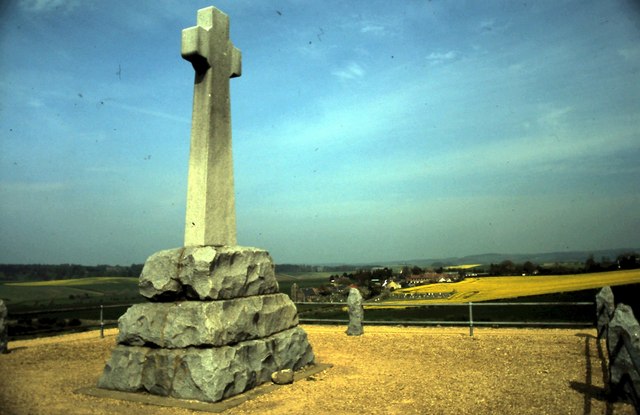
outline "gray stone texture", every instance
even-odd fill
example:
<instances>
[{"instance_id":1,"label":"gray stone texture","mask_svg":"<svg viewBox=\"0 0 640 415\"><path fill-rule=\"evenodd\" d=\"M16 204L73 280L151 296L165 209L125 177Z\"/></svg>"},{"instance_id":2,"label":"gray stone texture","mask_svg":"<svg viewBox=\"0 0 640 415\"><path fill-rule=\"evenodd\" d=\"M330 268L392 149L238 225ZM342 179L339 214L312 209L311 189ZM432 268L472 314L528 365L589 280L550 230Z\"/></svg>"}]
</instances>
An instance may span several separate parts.
<instances>
[{"instance_id":1,"label":"gray stone texture","mask_svg":"<svg viewBox=\"0 0 640 415\"><path fill-rule=\"evenodd\" d=\"M297 370L313 362L314 357L305 332L301 328L296 327L262 339L245 341L233 345L210 348L163 349L135 346L117 345L98 383L101 388L133 392L147 392L157 395L213 402L238 394L270 380L273 372L285 369Z\"/></svg>"},{"instance_id":2,"label":"gray stone texture","mask_svg":"<svg viewBox=\"0 0 640 415\"><path fill-rule=\"evenodd\" d=\"M358 336L364 334L362 323L364 316L363 299L359 289L351 287L350 289L347 301L349 313L349 324L346 333L350 336Z\"/></svg>"},{"instance_id":3,"label":"gray stone texture","mask_svg":"<svg viewBox=\"0 0 640 415\"><path fill-rule=\"evenodd\" d=\"M8 353L8 311L4 301L0 298L0 353Z\"/></svg>"},{"instance_id":4,"label":"gray stone texture","mask_svg":"<svg viewBox=\"0 0 640 415\"><path fill-rule=\"evenodd\" d=\"M167 348L182 348L190 346L220 346L268 336L289 329L298 325L297 309L285 293L215 301L189 301L170 303L146 303L133 305L119 320L119 330L118 343L135 346L147 346Z\"/></svg>"},{"instance_id":5,"label":"gray stone texture","mask_svg":"<svg viewBox=\"0 0 640 415\"><path fill-rule=\"evenodd\" d=\"M610 286L605 286L600 290L596 296L597 324L597 331L599 336L603 336L607 326L613 316L615 309L614 296Z\"/></svg>"},{"instance_id":6,"label":"gray stone texture","mask_svg":"<svg viewBox=\"0 0 640 415\"><path fill-rule=\"evenodd\" d=\"M305 331L299 328L296 307L286 295L280 294L271 257L262 249L236 246L236 221L233 182L229 79L241 74L241 53L229 40L229 18L215 7L197 10L197 25L182 31L182 57L192 63L195 73L184 247L157 252L146 261L139 282L140 293L153 303L132 306L119 321L120 332L116 346L97 385L102 388L213 402L241 393L271 379L271 374L286 369L296 370L315 361Z\"/></svg>"},{"instance_id":7,"label":"gray stone texture","mask_svg":"<svg viewBox=\"0 0 640 415\"><path fill-rule=\"evenodd\" d=\"M613 318L609 324L607 341L609 353L609 380L614 390L626 386L621 383L624 377L629 376L634 385L636 390L640 391L640 377L637 372L634 365L634 360L640 365L640 326L633 313L632 308L624 304L619 304L615 310ZM622 343L626 343L629 348L624 347Z\"/></svg>"},{"instance_id":8,"label":"gray stone texture","mask_svg":"<svg viewBox=\"0 0 640 415\"><path fill-rule=\"evenodd\" d=\"M229 19L227 15L214 7L207 7L197 11L197 26L182 30L181 56L192 64L195 71L187 198L184 246L225 245L236 245L236 222L232 154L232 139L229 78L241 76L241 52L233 44L229 38Z\"/></svg>"},{"instance_id":9,"label":"gray stone texture","mask_svg":"<svg viewBox=\"0 0 640 415\"><path fill-rule=\"evenodd\" d=\"M255 248L236 246L199 246L164 250L153 254L145 263L139 282L140 294L153 301L206 300L227 299L265 294L277 293L278 289L273 262L267 251Z\"/></svg>"}]
</instances>

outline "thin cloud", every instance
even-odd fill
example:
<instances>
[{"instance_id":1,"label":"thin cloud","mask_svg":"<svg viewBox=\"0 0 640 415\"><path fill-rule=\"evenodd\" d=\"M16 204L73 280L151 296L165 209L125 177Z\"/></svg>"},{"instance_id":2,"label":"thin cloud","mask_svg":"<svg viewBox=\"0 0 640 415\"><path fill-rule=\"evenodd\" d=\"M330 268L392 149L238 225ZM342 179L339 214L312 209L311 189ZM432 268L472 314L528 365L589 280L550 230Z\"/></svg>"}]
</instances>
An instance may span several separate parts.
<instances>
[{"instance_id":1,"label":"thin cloud","mask_svg":"<svg viewBox=\"0 0 640 415\"><path fill-rule=\"evenodd\" d=\"M360 30L361 33L367 33L382 34L385 32L385 28L383 26L367 24L367 25L363 26Z\"/></svg>"},{"instance_id":2,"label":"thin cloud","mask_svg":"<svg viewBox=\"0 0 640 415\"><path fill-rule=\"evenodd\" d=\"M53 182L0 182L0 192L38 193L47 192L55 192L67 189L69 187L68 183L57 181Z\"/></svg>"},{"instance_id":3,"label":"thin cloud","mask_svg":"<svg viewBox=\"0 0 640 415\"><path fill-rule=\"evenodd\" d=\"M640 59L640 47L634 47L632 48L625 48L619 49L617 50L618 54L628 61L632 61Z\"/></svg>"},{"instance_id":4,"label":"thin cloud","mask_svg":"<svg viewBox=\"0 0 640 415\"><path fill-rule=\"evenodd\" d=\"M40 13L53 11L67 13L72 11L80 5L80 1L76 0L23 0L19 3L22 9L31 12Z\"/></svg>"},{"instance_id":5,"label":"thin cloud","mask_svg":"<svg viewBox=\"0 0 640 415\"><path fill-rule=\"evenodd\" d=\"M366 74L364 70L358 63L352 62L347 65L347 67L339 70L333 71L332 74L337 77L343 79L347 80L351 80L361 78Z\"/></svg>"},{"instance_id":6,"label":"thin cloud","mask_svg":"<svg viewBox=\"0 0 640 415\"><path fill-rule=\"evenodd\" d=\"M437 64L442 63L447 61L451 61L457 58L458 54L455 50L451 50L446 52L433 52L428 55L426 59L432 64Z\"/></svg>"},{"instance_id":7,"label":"thin cloud","mask_svg":"<svg viewBox=\"0 0 640 415\"><path fill-rule=\"evenodd\" d=\"M192 121L190 119L183 117L176 116L165 112L161 111L152 110L126 104L115 102L112 101L110 105L112 105L121 109L150 116L179 122L184 123L189 123Z\"/></svg>"}]
</instances>

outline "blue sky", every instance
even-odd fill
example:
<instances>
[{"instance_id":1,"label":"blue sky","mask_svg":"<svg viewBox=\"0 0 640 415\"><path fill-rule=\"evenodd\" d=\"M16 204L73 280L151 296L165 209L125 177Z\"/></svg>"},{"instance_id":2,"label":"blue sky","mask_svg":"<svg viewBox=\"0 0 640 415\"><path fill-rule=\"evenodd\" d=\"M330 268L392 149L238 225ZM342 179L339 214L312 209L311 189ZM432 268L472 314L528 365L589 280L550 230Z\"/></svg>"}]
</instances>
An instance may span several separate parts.
<instances>
[{"instance_id":1,"label":"blue sky","mask_svg":"<svg viewBox=\"0 0 640 415\"><path fill-rule=\"evenodd\" d=\"M526 253L640 246L640 7L636 1L374 1L230 0L213 3L231 17L231 39L242 52L243 74L231 82L238 244L268 249L277 263L359 262L456 256L490 252ZM0 263L139 264L155 251L181 246L183 238L193 81L193 67L180 57L180 30L195 25L196 10L212 3L199 1L13 0L0 8Z\"/></svg>"}]
</instances>

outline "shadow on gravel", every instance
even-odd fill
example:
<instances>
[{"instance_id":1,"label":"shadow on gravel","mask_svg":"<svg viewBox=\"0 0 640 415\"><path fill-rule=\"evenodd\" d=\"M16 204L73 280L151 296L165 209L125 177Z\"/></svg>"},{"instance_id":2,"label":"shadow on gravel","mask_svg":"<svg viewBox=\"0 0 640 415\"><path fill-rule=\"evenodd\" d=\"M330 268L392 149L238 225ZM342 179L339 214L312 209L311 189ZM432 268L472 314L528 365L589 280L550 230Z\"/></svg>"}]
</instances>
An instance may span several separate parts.
<instances>
[{"instance_id":1,"label":"shadow on gravel","mask_svg":"<svg viewBox=\"0 0 640 415\"><path fill-rule=\"evenodd\" d=\"M599 340L593 335L581 333L575 335L584 338L585 352L585 382L570 381L570 387L584 396L584 402L583 413L586 415L592 413L592 400L606 402L606 410L605 414L609 415L613 414L613 404L606 386L608 383L608 371L603 349ZM598 358L601 368L602 378L602 383L606 387L601 387L593 384L593 370L591 352L592 348L592 344L596 346L598 350Z\"/></svg>"}]
</instances>

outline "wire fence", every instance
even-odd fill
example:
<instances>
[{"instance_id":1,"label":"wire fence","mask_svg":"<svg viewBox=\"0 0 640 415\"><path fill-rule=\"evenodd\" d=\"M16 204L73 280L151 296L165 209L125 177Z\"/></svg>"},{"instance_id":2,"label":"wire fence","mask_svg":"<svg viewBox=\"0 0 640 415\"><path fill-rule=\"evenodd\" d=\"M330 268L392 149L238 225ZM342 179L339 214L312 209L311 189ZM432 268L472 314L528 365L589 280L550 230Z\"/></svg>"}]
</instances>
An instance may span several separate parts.
<instances>
[{"instance_id":1,"label":"wire fence","mask_svg":"<svg viewBox=\"0 0 640 415\"><path fill-rule=\"evenodd\" d=\"M428 326L468 326L470 335L473 336L474 327L481 326L498 327L502 326L517 327L595 327L595 302L492 302L466 303L434 302L435 303L413 305L409 304L401 306L403 309L422 308L421 315L427 314L427 318L400 318L396 319L374 318L366 319L368 313L365 309L365 319L362 324L369 325ZM9 318L14 320L46 318L50 321L57 315L77 316L95 313L94 318L85 318L79 327L53 327L49 329L34 330L26 335L42 334L100 328L100 334L103 338L105 328L117 326L117 318L133 304L112 304L78 307L73 307L45 310L34 310L9 313ZM585 322L584 314L581 320L561 321L545 318L530 318L518 320L506 319L474 319L474 312L486 308L530 307L547 309L573 307L589 307L588 317ZM337 314L344 314L345 318L326 317L328 318L306 317L304 315L332 308L346 308L346 302L295 302L299 309L299 323L306 324L348 325L348 312L338 309ZM437 309L450 307L464 308L465 319L438 318ZM121 309L121 313L110 318L105 318L105 312L110 309ZM305 311L300 311L301 305ZM504 315L504 312L496 315ZM430 313L433 318L429 318Z\"/></svg>"},{"instance_id":2,"label":"wire fence","mask_svg":"<svg viewBox=\"0 0 640 415\"><path fill-rule=\"evenodd\" d=\"M430 310L439 307L463 307L467 308L466 319L462 320L455 320L447 319L441 320L435 319L413 320L388 320L384 319L366 320L367 311L365 308L365 319L362 324L369 325L436 326L468 326L471 337L475 326L485 326L498 327L502 326L521 327L595 327L595 302L485 302L475 303L471 302L465 303L435 302L430 304L403 305L402 308L426 308ZM588 321L551 321L542 319L524 320L474 320L474 309L481 307L589 307ZM348 324L349 319L321 318L306 318L301 316L299 322L309 324ZM302 305L321 304L326 306L345 307L347 303L315 303L303 302L295 305Z\"/></svg>"}]
</instances>

